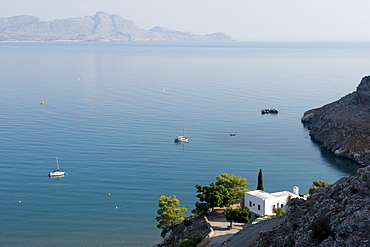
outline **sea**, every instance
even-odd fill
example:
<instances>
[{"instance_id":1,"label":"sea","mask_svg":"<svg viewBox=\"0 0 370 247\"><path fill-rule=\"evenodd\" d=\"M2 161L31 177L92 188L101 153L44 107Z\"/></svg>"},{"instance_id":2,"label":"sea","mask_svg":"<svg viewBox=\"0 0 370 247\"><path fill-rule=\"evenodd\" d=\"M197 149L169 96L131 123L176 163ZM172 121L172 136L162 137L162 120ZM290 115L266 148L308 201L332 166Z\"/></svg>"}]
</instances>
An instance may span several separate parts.
<instances>
[{"instance_id":1,"label":"sea","mask_svg":"<svg viewBox=\"0 0 370 247\"><path fill-rule=\"evenodd\" d=\"M156 220L159 197L175 195L189 216L197 201L195 184L208 185L216 181L216 176L227 173L246 178L249 183L246 189L256 189L259 169L263 171L264 187L267 192L290 191L297 185L301 194L305 194L314 180L324 180L333 183L339 179L354 174L359 166L349 160L336 157L310 139L309 131L300 121L305 111L333 102L354 91L364 75L369 75L370 43L360 42L137 42L111 43L34 42L6 42L0 44L0 247L86 246L93 247L142 247L151 246L162 241ZM48 177L48 173L56 169L56 156L61 169L66 175L57 179ZM190 139L188 143L176 144L173 138L183 134ZM279 109L279 114L261 114L261 109Z\"/></svg>"}]
</instances>

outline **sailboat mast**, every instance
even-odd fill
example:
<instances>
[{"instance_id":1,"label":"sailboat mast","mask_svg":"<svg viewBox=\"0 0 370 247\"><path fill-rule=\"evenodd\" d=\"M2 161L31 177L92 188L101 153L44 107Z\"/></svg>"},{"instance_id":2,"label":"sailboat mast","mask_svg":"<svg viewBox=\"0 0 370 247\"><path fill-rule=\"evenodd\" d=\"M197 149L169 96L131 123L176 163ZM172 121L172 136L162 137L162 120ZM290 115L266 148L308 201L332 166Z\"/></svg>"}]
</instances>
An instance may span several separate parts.
<instances>
[{"instance_id":1,"label":"sailboat mast","mask_svg":"<svg viewBox=\"0 0 370 247\"><path fill-rule=\"evenodd\" d=\"M57 170L59 170L58 157L56 157Z\"/></svg>"}]
</instances>

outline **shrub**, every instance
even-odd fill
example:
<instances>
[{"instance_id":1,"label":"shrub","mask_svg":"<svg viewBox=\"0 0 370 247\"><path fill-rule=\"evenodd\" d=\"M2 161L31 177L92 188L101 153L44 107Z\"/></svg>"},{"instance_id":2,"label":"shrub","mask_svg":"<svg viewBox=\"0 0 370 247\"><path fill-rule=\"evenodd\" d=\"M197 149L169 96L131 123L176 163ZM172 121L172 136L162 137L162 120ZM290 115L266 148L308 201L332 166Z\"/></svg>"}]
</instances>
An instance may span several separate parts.
<instances>
[{"instance_id":1,"label":"shrub","mask_svg":"<svg viewBox=\"0 0 370 247\"><path fill-rule=\"evenodd\" d=\"M287 212L282 208L274 208L273 211L276 215L277 216L281 216L285 214Z\"/></svg>"},{"instance_id":2,"label":"shrub","mask_svg":"<svg viewBox=\"0 0 370 247\"><path fill-rule=\"evenodd\" d=\"M199 244L203 239L203 238L200 234L196 234L192 236L192 240L197 244Z\"/></svg>"},{"instance_id":3,"label":"shrub","mask_svg":"<svg viewBox=\"0 0 370 247\"><path fill-rule=\"evenodd\" d=\"M197 246L197 242L196 244L193 240L185 239L179 244L179 247L195 247Z\"/></svg>"},{"instance_id":4,"label":"shrub","mask_svg":"<svg viewBox=\"0 0 370 247\"><path fill-rule=\"evenodd\" d=\"M309 194L312 194L317 188L322 187L327 187L331 184L327 181L318 180L314 181L313 182L313 183L311 187L309 189Z\"/></svg>"}]
</instances>

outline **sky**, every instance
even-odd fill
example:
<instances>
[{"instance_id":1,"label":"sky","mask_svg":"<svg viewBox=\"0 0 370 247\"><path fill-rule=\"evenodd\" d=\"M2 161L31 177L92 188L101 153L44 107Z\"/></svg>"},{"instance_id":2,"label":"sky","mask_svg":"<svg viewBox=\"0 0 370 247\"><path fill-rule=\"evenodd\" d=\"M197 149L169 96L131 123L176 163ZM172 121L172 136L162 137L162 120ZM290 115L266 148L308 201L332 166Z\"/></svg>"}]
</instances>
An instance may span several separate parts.
<instances>
[{"instance_id":1,"label":"sky","mask_svg":"<svg viewBox=\"0 0 370 247\"><path fill-rule=\"evenodd\" d=\"M94 15L97 11L103 11L111 14L115 14L132 21L142 28L149 29L155 26L161 26L180 31L187 31L197 34L206 34L218 32L224 32L236 40L257 41L370 41L370 0L188 0L184 1L176 0L0 0L0 17L9 17L17 15L33 15L45 20L60 19Z\"/></svg>"}]
</instances>

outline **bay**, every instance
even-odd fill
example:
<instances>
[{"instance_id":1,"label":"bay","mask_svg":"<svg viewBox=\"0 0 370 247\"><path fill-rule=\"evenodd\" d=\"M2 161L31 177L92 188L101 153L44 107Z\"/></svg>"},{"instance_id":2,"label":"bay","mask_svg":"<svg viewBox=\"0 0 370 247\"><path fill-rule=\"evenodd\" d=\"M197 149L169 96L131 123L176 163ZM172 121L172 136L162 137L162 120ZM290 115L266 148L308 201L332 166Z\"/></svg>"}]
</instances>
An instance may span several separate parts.
<instances>
[{"instance_id":1,"label":"bay","mask_svg":"<svg viewBox=\"0 0 370 247\"><path fill-rule=\"evenodd\" d=\"M271 192L291 189L297 185L302 193L306 193L313 180L326 180L332 183L342 177L353 174L359 166L352 162L335 157L312 142L300 119L305 111L331 102L355 90L362 77L368 74L370 43L263 43L241 42L214 43L190 42L127 43L0 43L0 120L0 232L1 246L150 246L161 241L160 232L155 221L158 199L162 195L176 195L189 214L197 200L194 186L198 184L209 185L220 173L229 173L247 178L249 183L248 189L255 189L259 169L263 169L265 190ZM59 157L60 168L68 175L59 179L51 179L46 175L55 168L55 157ZM176 135L181 135L183 128L190 143L177 145L172 141ZM260 115L261 108L278 108L279 115Z\"/></svg>"}]
</instances>

